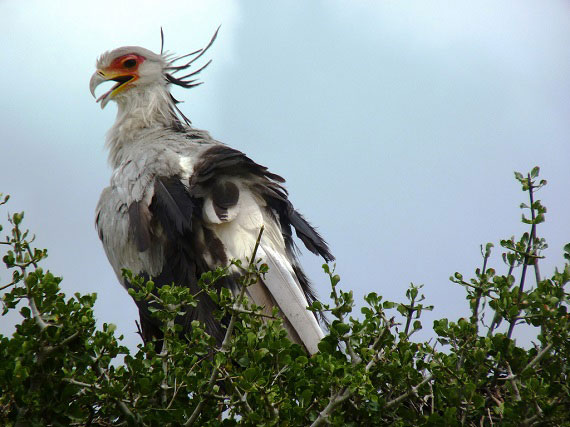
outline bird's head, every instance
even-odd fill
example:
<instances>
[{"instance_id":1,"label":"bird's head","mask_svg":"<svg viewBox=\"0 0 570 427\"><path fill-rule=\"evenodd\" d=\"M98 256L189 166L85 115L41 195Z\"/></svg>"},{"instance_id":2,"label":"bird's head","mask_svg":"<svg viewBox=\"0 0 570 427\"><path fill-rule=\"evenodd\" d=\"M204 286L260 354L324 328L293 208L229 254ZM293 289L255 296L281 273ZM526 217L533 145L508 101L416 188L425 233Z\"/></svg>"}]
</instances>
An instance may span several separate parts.
<instances>
[{"instance_id":1,"label":"bird's head","mask_svg":"<svg viewBox=\"0 0 570 427\"><path fill-rule=\"evenodd\" d=\"M183 70L187 70L196 60L202 56L213 43L218 33L219 27L206 47L182 56L174 57L161 49L161 53L157 54L147 49L136 46L127 46L106 52L99 57L96 64L97 69L90 79L90 91L95 98L95 89L102 83L108 81L117 82L110 89L98 98L96 102L101 102L101 108L105 107L110 100L120 101L129 99L134 93L146 91L154 87L165 87L171 83L186 88L197 86L196 79L188 79L196 75L209 65L211 61L194 71L181 77L173 76ZM179 65L175 63L184 58L188 60Z\"/></svg>"},{"instance_id":2,"label":"bird's head","mask_svg":"<svg viewBox=\"0 0 570 427\"><path fill-rule=\"evenodd\" d=\"M96 102L100 102L103 109L111 99L117 99L128 94L129 91L139 88L145 89L149 86L157 84L165 84L164 73L164 69L167 64L162 55L158 55L147 49L141 47L131 46L119 48L109 52L104 53L97 61L97 69L91 78L90 83L90 88L91 92L95 97L95 90L97 86L106 81L115 81L116 83L113 87L98 98Z\"/></svg>"}]
</instances>

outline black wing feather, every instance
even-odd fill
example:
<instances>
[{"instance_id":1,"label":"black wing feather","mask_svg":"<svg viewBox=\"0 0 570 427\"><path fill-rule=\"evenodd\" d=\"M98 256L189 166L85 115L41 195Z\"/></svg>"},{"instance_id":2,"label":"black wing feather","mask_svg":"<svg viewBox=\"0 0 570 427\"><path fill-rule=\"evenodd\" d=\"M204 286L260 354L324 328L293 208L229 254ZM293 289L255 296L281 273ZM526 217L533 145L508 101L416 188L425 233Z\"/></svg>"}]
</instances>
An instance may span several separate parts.
<instances>
[{"instance_id":1,"label":"black wing feather","mask_svg":"<svg viewBox=\"0 0 570 427\"><path fill-rule=\"evenodd\" d=\"M299 238L310 251L315 254L320 255L328 262L333 261L334 257L330 252L327 244L319 234L305 219L299 212L294 209L290 202L287 207L287 217L292 226L295 228L296 233Z\"/></svg>"},{"instance_id":2,"label":"black wing feather","mask_svg":"<svg viewBox=\"0 0 570 427\"><path fill-rule=\"evenodd\" d=\"M178 176L172 177L158 177L155 182L154 195L152 206L155 215L170 238L175 238L179 235L183 235L188 232L192 232L192 216L194 208L194 203L186 188Z\"/></svg>"},{"instance_id":3,"label":"black wing feather","mask_svg":"<svg viewBox=\"0 0 570 427\"><path fill-rule=\"evenodd\" d=\"M281 183L286 181L280 176L269 172L267 168L256 163L243 153L239 151L223 145L215 145L204 153L202 160L196 165L195 172L190 182L191 186L197 185L205 183L222 174L236 175L241 176L249 174L266 178Z\"/></svg>"},{"instance_id":4,"label":"black wing feather","mask_svg":"<svg viewBox=\"0 0 570 427\"><path fill-rule=\"evenodd\" d=\"M150 233L150 213L147 205L142 202L132 202L128 209L130 231L135 241L138 251L143 252L149 248L151 242Z\"/></svg>"},{"instance_id":5,"label":"black wing feather","mask_svg":"<svg viewBox=\"0 0 570 427\"><path fill-rule=\"evenodd\" d=\"M318 233L293 206L287 198L288 194L286 189L280 184L286 181L280 176L269 172L267 168L256 163L243 153L224 145L216 145L205 152L202 160L196 167L195 172L191 180L190 187L195 188L197 194L205 194L215 183L215 178L221 175L242 176L252 175L261 178L258 183L252 186L265 198L267 203L277 214L289 250L294 253L294 245L291 236L291 225L295 228L297 236L312 253L322 256L328 262L334 260L326 242Z\"/></svg>"},{"instance_id":6,"label":"black wing feather","mask_svg":"<svg viewBox=\"0 0 570 427\"><path fill-rule=\"evenodd\" d=\"M197 307L188 307L185 314L178 316L176 322L183 326L183 332L190 331L192 320L198 320L204 323L207 332L220 343L224 335L224 320L220 323L214 316L217 306L206 293L200 293L198 282L201 275L210 270L205 258L207 252L214 259L222 264L228 263L222 245L214 236L207 236L208 247L197 237L209 231L202 226L199 214L201 210L200 200L193 198L179 176L171 177L156 177L154 195L149 210L155 223L160 224L166 236L164 262L161 273L151 278L148 274L143 275L146 280L152 279L157 288L167 285L175 284L188 287L194 295L199 294ZM143 339L148 342L154 339L162 340L159 322L151 316L148 301L135 301L139 309ZM236 278L226 277L216 283L216 287L232 287ZM127 282L127 287L132 286Z\"/></svg>"}]
</instances>

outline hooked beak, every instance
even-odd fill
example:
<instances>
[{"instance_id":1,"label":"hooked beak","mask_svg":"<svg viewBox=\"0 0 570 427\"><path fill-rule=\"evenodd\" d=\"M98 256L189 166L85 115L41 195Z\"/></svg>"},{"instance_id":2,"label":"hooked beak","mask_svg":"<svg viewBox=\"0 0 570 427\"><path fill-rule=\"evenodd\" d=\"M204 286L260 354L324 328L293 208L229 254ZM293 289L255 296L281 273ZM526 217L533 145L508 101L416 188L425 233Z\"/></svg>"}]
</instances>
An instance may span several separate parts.
<instances>
[{"instance_id":1,"label":"hooked beak","mask_svg":"<svg viewBox=\"0 0 570 427\"><path fill-rule=\"evenodd\" d=\"M101 102L101 108L103 109L112 98L118 93L125 89L127 83L137 78L137 76L133 74L128 74L112 72L107 72L103 70L97 70L91 77L89 86L91 94L95 97L95 89L102 83L111 80L118 82L110 90L106 92L97 99L96 102Z\"/></svg>"}]
</instances>

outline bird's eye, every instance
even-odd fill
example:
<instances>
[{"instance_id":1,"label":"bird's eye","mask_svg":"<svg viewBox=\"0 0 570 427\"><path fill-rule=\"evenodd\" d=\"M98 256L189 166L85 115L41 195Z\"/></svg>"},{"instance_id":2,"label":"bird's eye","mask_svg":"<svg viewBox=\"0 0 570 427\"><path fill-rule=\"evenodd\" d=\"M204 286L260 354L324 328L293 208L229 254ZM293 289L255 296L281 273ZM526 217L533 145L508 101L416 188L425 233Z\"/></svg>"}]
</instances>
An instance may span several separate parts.
<instances>
[{"instance_id":1,"label":"bird's eye","mask_svg":"<svg viewBox=\"0 0 570 427\"><path fill-rule=\"evenodd\" d=\"M132 68L136 66L137 62L135 59L128 59L123 62L123 66L126 68Z\"/></svg>"}]
</instances>

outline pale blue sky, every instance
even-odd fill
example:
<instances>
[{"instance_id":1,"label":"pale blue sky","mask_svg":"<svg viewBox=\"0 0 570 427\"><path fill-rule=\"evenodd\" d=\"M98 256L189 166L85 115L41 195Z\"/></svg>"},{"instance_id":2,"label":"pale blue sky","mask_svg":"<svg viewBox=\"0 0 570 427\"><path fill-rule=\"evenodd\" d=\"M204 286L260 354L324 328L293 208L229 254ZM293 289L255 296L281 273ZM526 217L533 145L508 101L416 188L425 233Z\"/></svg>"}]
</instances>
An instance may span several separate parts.
<instances>
[{"instance_id":1,"label":"pale blue sky","mask_svg":"<svg viewBox=\"0 0 570 427\"><path fill-rule=\"evenodd\" d=\"M182 54L203 46L220 23L223 29L208 56L215 61L202 75L205 84L191 91L177 90L184 111L197 127L209 130L214 137L242 151L287 179L292 201L319 229L332 246L344 287L354 289L358 303L366 292L376 291L388 299L401 300L410 281L421 285L436 311L425 319L426 337L431 335L431 319L447 316L453 318L468 314L463 290L449 284L448 277L457 270L468 276L480 263L479 244L521 233L519 202L526 201L513 179L513 170L526 171L538 164L549 184L538 196L548 207L547 221L538 232L551 243L542 270L545 275L562 263L561 247L570 240L569 212L570 152L570 7L566 1L409 1L220 2L216 1L128 1L111 4L70 1L0 1L0 32L4 43L0 54L0 90L2 94L0 192L12 194L9 210L26 210L26 223L37 235L38 246L50 248L49 268L64 277L64 292L98 292L96 313L100 321L116 323L131 348L139 341L134 333L135 305L117 283L93 228L93 209L110 175L103 146L105 131L112 125L116 108L112 103L102 112L89 93L88 84L98 54L123 45L140 45L156 51L160 49L159 27L165 28L165 49ZM307 255L302 259L323 299L328 298L328 286L317 258ZM497 247L493 267L503 272ZM9 330L10 319L1 319L0 331Z\"/></svg>"}]
</instances>

